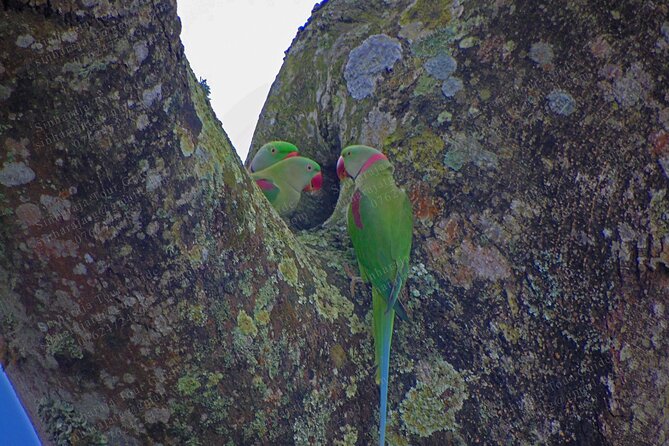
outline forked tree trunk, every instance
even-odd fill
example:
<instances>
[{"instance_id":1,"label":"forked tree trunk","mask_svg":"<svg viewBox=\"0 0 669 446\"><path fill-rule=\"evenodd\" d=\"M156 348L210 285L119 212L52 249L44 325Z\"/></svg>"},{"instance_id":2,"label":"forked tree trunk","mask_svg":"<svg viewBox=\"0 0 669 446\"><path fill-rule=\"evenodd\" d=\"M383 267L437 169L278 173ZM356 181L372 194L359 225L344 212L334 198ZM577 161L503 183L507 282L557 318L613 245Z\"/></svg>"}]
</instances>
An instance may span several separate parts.
<instances>
[{"instance_id":1,"label":"forked tree trunk","mask_svg":"<svg viewBox=\"0 0 669 446\"><path fill-rule=\"evenodd\" d=\"M416 219L411 273L405 296L412 322L396 324L391 365L389 441L393 444L521 444L654 445L667 443L669 232L667 185L669 167L668 8L662 3L380 0L364 2L333 0L321 6L293 43L263 111L253 147L271 139L289 139L325 167L326 189L305 201L287 225L307 229L292 234L251 183L184 57L174 2L8 1L0 11L0 213L0 358L45 444L373 444L377 439L378 397L374 377L369 290L359 285L352 296L347 272L356 268L340 214L344 201L324 228L340 194L333 168L341 147L360 142L384 149L395 166L395 178L411 193Z\"/></svg>"}]
</instances>

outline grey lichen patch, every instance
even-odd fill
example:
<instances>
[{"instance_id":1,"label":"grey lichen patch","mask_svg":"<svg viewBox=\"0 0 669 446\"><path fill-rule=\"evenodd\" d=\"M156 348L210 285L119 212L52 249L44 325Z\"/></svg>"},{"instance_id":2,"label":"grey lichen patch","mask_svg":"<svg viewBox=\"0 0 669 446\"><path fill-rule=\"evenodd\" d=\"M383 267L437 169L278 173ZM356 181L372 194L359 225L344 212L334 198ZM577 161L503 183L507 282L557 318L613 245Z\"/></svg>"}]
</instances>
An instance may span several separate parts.
<instances>
[{"instance_id":1,"label":"grey lichen patch","mask_svg":"<svg viewBox=\"0 0 669 446\"><path fill-rule=\"evenodd\" d=\"M61 356L70 359L83 359L83 352L81 347L70 332L60 332L62 333L47 334L45 338L46 348L47 353L53 356Z\"/></svg>"},{"instance_id":2,"label":"grey lichen patch","mask_svg":"<svg viewBox=\"0 0 669 446\"><path fill-rule=\"evenodd\" d=\"M146 41L142 41L138 42L133 45L134 52L138 63L142 63L145 60L149 53L149 50Z\"/></svg>"},{"instance_id":3,"label":"grey lichen patch","mask_svg":"<svg viewBox=\"0 0 669 446\"><path fill-rule=\"evenodd\" d=\"M438 124L442 124L445 122L449 122L451 121L453 117L452 113L446 110L442 112L437 116L437 122Z\"/></svg>"},{"instance_id":4,"label":"grey lichen patch","mask_svg":"<svg viewBox=\"0 0 669 446\"><path fill-rule=\"evenodd\" d=\"M297 419L293 426L293 438L296 446L305 446L315 444L327 444L326 427L333 413L339 404L333 401L326 393L313 390L306 396L303 402L304 411L304 415Z\"/></svg>"},{"instance_id":5,"label":"grey lichen patch","mask_svg":"<svg viewBox=\"0 0 669 446\"><path fill-rule=\"evenodd\" d=\"M567 92L560 89L556 89L547 95L547 99L549 107L553 112L562 115L567 116L574 112L576 108L576 102L572 96Z\"/></svg>"},{"instance_id":6,"label":"grey lichen patch","mask_svg":"<svg viewBox=\"0 0 669 446\"><path fill-rule=\"evenodd\" d=\"M208 319L208 316L203 305L197 304L193 304L187 301L180 301L177 305L177 311L179 315L182 320L187 320L194 324L195 326L204 327Z\"/></svg>"},{"instance_id":7,"label":"grey lichen patch","mask_svg":"<svg viewBox=\"0 0 669 446\"><path fill-rule=\"evenodd\" d=\"M158 83L152 87L144 90L142 95L142 99L144 106L148 108L153 105L156 100L160 100L162 97L162 84Z\"/></svg>"},{"instance_id":8,"label":"grey lichen patch","mask_svg":"<svg viewBox=\"0 0 669 446\"><path fill-rule=\"evenodd\" d=\"M35 179L35 172L23 162L5 162L2 169L0 171L0 183L7 187L18 186L28 183Z\"/></svg>"},{"instance_id":9,"label":"grey lichen patch","mask_svg":"<svg viewBox=\"0 0 669 446\"><path fill-rule=\"evenodd\" d=\"M471 281L474 277L481 280L492 281L497 281L509 278L511 275L511 267L507 259L493 246L483 246L475 245L468 240L464 240L457 251L455 257L461 274L457 274L458 279L453 279L453 283L469 288Z\"/></svg>"},{"instance_id":10,"label":"grey lichen patch","mask_svg":"<svg viewBox=\"0 0 669 446\"><path fill-rule=\"evenodd\" d=\"M442 84L442 93L447 98L452 98L457 92L461 91L464 87L463 81L459 78L451 75L457 70L457 61L450 55L442 52L427 60L425 64L426 71L434 78L444 81ZM431 85L425 80L420 78L413 95L421 95L426 90L431 91Z\"/></svg>"},{"instance_id":11,"label":"grey lichen patch","mask_svg":"<svg viewBox=\"0 0 669 446\"><path fill-rule=\"evenodd\" d=\"M462 80L456 77L449 77L442 85L442 92L446 98L452 98L455 94L463 89L464 85Z\"/></svg>"},{"instance_id":12,"label":"grey lichen patch","mask_svg":"<svg viewBox=\"0 0 669 446\"><path fill-rule=\"evenodd\" d=\"M621 107L625 108L632 107L638 104L643 105L650 92L652 91L654 84L651 76L645 71L640 63L634 63L626 72L624 76L616 80L613 85L613 94L615 99Z\"/></svg>"},{"instance_id":13,"label":"grey lichen patch","mask_svg":"<svg viewBox=\"0 0 669 446\"><path fill-rule=\"evenodd\" d=\"M47 210L52 217L56 218L60 218L66 221L70 219L71 215L71 203L69 200L56 196L44 195L44 194L40 196L40 202Z\"/></svg>"},{"instance_id":14,"label":"grey lichen patch","mask_svg":"<svg viewBox=\"0 0 669 446\"><path fill-rule=\"evenodd\" d=\"M36 205L32 203L23 203L16 208L14 212L18 219L22 222L28 226L36 225L42 218L42 214L40 208Z\"/></svg>"},{"instance_id":15,"label":"grey lichen patch","mask_svg":"<svg viewBox=\"0 0 669 446\"><path fill-rule=\"evenodd\" d=\"M321 270L320 273L322 279L318 280L316 292L313 298L318 314L325 319L332 322L342 316L352 319L358 319L357 315L353 314L353 304L343 296L337 287L327 283L325 272ZM352 323L352 328L356 325Z\"/></svg>"},{"instance_id":16,"label":"grey lichen patch","mask_svg":"<svg viewBox=\"0 0 669 446\"><path fill-rule=\"evenodd\" d=\"M343 438L334 441L335 446L356 446L358 439L358 432L356 428L350 425L346 425L339 428L343 435Z\"/></svg>"},{"instance_id":17,"label":"grey lichen patch","mask_svg":"<svg viewBox=\"0 0 669 446\"><path fill-rule=\"evenodd\" d=\"M146 422L150 424L154 424L158 423L167 424L170 418L171 414L170 409L166 408L151 408L146 410L143 415Z\"/></svg>"},{"instance_id":18,"label":"grey lichen patch","mask_svg":"<svg viewBox=\"0 0 669 446\"><path fill-rule=\"evenodd\" d=\"M147 172L146 176L145 185L145 190L150 193L155 191L160 188L163 180L162 175L156 170L152 169Z\"/></svg>"},{"instance_id":19,"label":"grey lichen patch","mask_svg":"<svg viewBox=\"0 0 669 446\"><path fill-rule=\"evenodd\" d=\"M64 401L48 399L40 401L38 408L38 412L43 424L49 433L54 444L58 446L69 446L75 444L98 446L109 444L107 438L90 425L82 415L78 414L70 403Z\"/></svg>"},{"instance_id":20,"label":"grey lichen patch","mask_svg":"<svg viewBox=\"0 0 669 446\"><path fill-rule=\"evenodd\" d=\"M446 80L457 70L457 62L450 54L442 53L426 61L425 68L430 75L440 80Z\"/></svg>"},{"instance_id":21,"label":"grey lichen patch","mask_svg":"<svg viewBox=\"0 0 669 446\"><path fill-rule=\"evenodd\" d=\"M356 99L362 99L371 95L374 91L377 79L382 72L392 68L397 61L401 59L402 55L402 50L399 41L384 34L379 34L368 37L362 44L351 51L345 69L344 76L346 80L348 90L352 97Z\"/></svg>"},{"instance_id":22,"label":"grey lichen patch","mask_svg":"<svg viewBox=\"0 0 669 446\"><path fill-rule=\"evenodd\" d=\"M35 40L33 36L29 34L25 34L17 37L16 42L15 42L18 47L22 48L26 48L33 44Z\"/></svg>"},{"instance_id":23,"label":"grey lichen patch","mask_svg":"<svg viewBox=\"0 0 669 446\"><path fill-rule=\"evenodd\" d=\"M466 164L471 162L481 168L498 168L498 158L496 154L483 148L478 140L463 133L456 133L450 141L450 148L444 156L444 164L453 170L458 171Z\"/></svg>"},{"instance_id":24,"label":"grey lichen patch","mask_svg":"<svg viewBox=\"0 0 669 446\"><path fill-rule=\"evenodd\" d=\"M669 43L669 22L664 22L661 27L661 32L666 42Z\"/></svg>"},{"instance_id":25,"label":"grey lichen patch","mask_svg":"<svg viewBox=\"0 0 669 446\"><path fill-rule=\"evenodd\" d=\"M135 128L140 131L145 129L149 126L150 122L147 114L143 113L137 117L135 124Z\"/></svg>"},{"instance_id":26,"label":"grey lichen patch","mask_svg":"<svg viewBox=\"0 0 669 446\"><path fill-rule=\"evenodd\" d=\"M401 418L408 431L421 437L427 437L438 431L446 430L455 431L458 427L455 416L462 407L464 402L468 397L465 382L460 373L455 370L452 365L441 358L437 358L431 361L421 361L418 366L417 379L417 385L409 391L400 406Z\"/></svg>"},{"instance_id":27,"label":"grey lichen patch","mask_svg":"<svg viewBox=\"0 0 669 446\"><path fill-rule=\"evenodd\" d=\"M413 298L417 298L424 299L437 293L442 292L437 280L426 268L424 263L419 262L414 265L412 265L409 271L409 275L410 281L409 290Z\"/></svg>"},{"instance_id":28,"label":"grey lichen patch","mask_svg":"<svg viewBox=\"0 0 669 446\"><path fill-rule=\"evenodd\" d=\"M14 90L10 87L3 85L0 84L0 101L3 101L8 99L11 95L13 91Z\"/></svg>"},{"instance_id":29,"label":"grey lichen patch","mask_svg":"<svg viewBox=\"0 0 669 446\"><path fill-rule=\"evenodd\" d=\"M361 143L367 145L374 147L380 147L385 139L397 129L397 119L387 112L381 112L378 108L374 108L366 118L361 133Z\"/></svg>"},{"instance_id":30,"label":"grey lichen patch","mask_svg":"<svg viewBox=\"0 0 669 446\"><path fill-rule=\"evenodd\" d=\"M87 270L86 266L81 263L78 263L73 269L73 273L77 275L85 275L87 274Z\"/></svg>"},{"instance_id":31,"label":"grey lichen patch","mask_svg":"<svg viewBox=\"0 0 669 446\"><path fill-rule=\"evenodd\" d=\"M342 316L348 322L351 333L355 334L364 331L364 325L355 313L353 303L343 295L337 287L329 283L327 274L321 269L311 265L308 266L311 276L314 277L314 283L316 287L315 292L310 298L310 302L314 304L319 316L332 323Z\"/></svg>"},{"instance_id":32,"label":"grey lichen patch","mask_svg":"<svg viewBox=\"0 0 669 446\"><path fill-rule=\"evenodd\" d=\"M551 64L554 58L554 54L552 46L550 44L543 42L537 42L533 43L530 49L529 54L530 59L540 66L547 66Z\"/></svg>"},{"instance_id":33,"label":"grey lichen patch","mask_svg":"<svg viewBox=\"0 0 669 446\"><path fill-rule=\"evenodd\" d=\"M463 49L467 49L472 47L478 44L478 38L477 38L473 36L468 36L459 41L458 46Z\"/></svg>"}]
</instances>

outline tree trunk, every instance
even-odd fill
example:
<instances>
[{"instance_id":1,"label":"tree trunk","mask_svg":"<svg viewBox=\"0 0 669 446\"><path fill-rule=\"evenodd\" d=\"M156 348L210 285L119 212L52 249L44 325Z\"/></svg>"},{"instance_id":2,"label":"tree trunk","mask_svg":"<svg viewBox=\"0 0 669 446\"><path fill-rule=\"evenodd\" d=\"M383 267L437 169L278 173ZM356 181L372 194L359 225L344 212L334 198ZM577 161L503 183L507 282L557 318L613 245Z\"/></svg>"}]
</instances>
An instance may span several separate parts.
<instances>
[{"instance_id":1,"label":"tree trunk","mask_svg":"<svg viewBox=\"0 0 669 446\"><path fill-rule=\"evenodd\" d=\"M8 1L0 12L0 142L5 148L1 162L0 358L45 444L362 444L377 442L378 389L374 382L369 288L349 289L348 272L356 268L342 219L346 193L340 194L333 168L342 146L358 142L384 149L395 166L395 178L411 195L416 220L411 273L404 298L412 321L395 325L389 394L390 444L520 444L655 445L667 443L669 236L667 177L669 170L669 99L666 95L669 43L668 7L662 4L509 1L333 0L320 6L293 43L264 108L252 147L272 139L288 139L325 167L326 186L320 196L306 198L286 226L250 181L185 59L174 2Z\"/></svg>"}]
</instances>

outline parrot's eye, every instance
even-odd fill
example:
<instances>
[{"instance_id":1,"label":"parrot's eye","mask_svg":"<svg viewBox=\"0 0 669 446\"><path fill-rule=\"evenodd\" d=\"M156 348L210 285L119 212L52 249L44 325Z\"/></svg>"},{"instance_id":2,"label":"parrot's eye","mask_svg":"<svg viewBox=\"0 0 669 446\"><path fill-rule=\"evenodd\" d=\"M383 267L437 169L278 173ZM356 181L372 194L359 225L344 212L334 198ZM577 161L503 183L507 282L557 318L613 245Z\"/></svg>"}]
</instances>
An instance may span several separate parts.
<instances>
[{"instance_id":1,"label":"parrot's eye","mask_svg":"<svg viewBox=\"0 0 669 446\"><path fill-rule=\"evenodd\" d=\"M312 166L310 165L308 165L307 168L307 170L311 171L312 170Z\"/></svg>"},{"instance_id":2,"label":"parrot's eye","mask_svg":"<svg viewBox=\"0 0 669 446\"><path fill-rule=\"evenodd\" d=\"M272 153L275 153L276 151L275 147L274 149L273 147L271 150Z\"/></svg>"}]
</instances>

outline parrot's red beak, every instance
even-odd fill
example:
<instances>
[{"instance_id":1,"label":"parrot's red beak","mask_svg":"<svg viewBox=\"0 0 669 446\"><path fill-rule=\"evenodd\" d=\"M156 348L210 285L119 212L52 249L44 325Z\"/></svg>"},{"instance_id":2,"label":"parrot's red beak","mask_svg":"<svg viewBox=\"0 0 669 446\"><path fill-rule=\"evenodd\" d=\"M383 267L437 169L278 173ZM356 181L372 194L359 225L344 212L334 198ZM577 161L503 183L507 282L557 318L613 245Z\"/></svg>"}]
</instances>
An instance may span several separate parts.
<instances>
[{"instance_id":1,"label":"parrot's red beak","mask_svg":"<svg viewBox=\"0 0 669 446\"><path fill-rule=\"evenodd\" d=\"M300 154L296 151L292 151L294 152L289 152L285 157L284 159L287 159L292 157L296 157Z\"/></svg>"},{"instance_id":2,"label":"parrot's red beak","mask_svg":"<svg viewBox=\"0 0 669 446\"><path fill-rule=\"evenodd\" d=\"M304 188L304 191L311 192L320 190L322 186L323 181L323 177L321 172L318 172L312 179L309 185Z\"/></svg>"},{"instance_id":3,"label":"parrot's red beak","mask_svg":"<svg viewBox=\"0 0 669 446\"><path fill-rule=\"evenodd\" d=\"M338 160L336 168L337 174L338 177L340 181L343 180L348 177L348 174L345 168L344 159L344 158L340 156Z\"/></svg>"}]
</instances>

